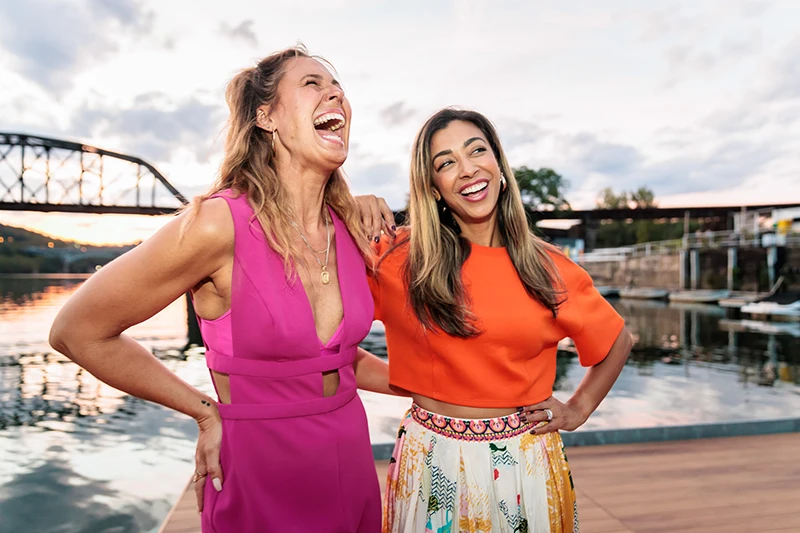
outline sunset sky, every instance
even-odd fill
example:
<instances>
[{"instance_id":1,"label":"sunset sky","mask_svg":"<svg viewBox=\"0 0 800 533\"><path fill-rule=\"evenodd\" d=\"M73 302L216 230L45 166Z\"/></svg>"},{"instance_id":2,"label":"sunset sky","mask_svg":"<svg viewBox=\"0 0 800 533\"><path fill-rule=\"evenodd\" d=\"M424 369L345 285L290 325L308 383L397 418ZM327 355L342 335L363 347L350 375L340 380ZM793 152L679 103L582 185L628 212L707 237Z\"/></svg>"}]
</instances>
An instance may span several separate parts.
<instances>
[{"instance_id":1,"label":"sunset sky","mask_svg":"<svg viewBox=\"0 0 800 533\"><path fill-rule=\"evenodd\" d=\"M681 205L800 202L800 3L792 1L709 0L699 1L418 1L318 0L295 2L110 0L5 2L0 9L0 132L21 132L74 140L142 157L154 164L187 197L208 188L219 165L225 117L224 86L236 71L275 50L302 41L312 53L324 56L335 65L353 109L350 156L345 166L355 193L382 194L394 209L405 205L409 151L413 136L426 117L447 104L478 109L496 123L513 166L552 167L570 182L567 197L575 208L591 208L600 189L609 186L621 191L650 186L662 206ZM96 243L129 241L149 237L165 220L160 218L0 212L0 223L26 226L61 237Z\"/></svg>"}]
</instances>

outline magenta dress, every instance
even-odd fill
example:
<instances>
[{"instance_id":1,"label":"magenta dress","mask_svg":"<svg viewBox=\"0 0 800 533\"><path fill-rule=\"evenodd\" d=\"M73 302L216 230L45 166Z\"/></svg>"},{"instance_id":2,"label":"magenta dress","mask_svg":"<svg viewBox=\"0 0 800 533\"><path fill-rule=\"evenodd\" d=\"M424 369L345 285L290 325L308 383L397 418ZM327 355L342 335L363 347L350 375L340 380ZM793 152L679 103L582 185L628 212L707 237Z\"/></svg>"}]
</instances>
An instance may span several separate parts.
<instances>
[{"instance_id":1,"label":"magenta dress","mask_svg":"<svg viewBox=\"0 0 800 533\"><path fill-rule=\"evenodd\" d=\"M344 312L342 324L327 344L318 338L310 304L301 282L288 283L282 258L270 248L245 196L224 191L218 195L228 202L235 224L235 251L230 312L215 320L200 320L209 369L230 375L231 404L218 404L224 427L220 461L224 476L224 487L218 494L207 477L201 530L205 533L379 533L381 528L380 488L373 460L365 411L357 394L353 363L359 342L368 334L373 318L373 301L366 281L365 264L346 227L332 211L340 288ZM335 395L324 398L322 372L338 370L341 382Z\"/></svg>"}]
</instances>

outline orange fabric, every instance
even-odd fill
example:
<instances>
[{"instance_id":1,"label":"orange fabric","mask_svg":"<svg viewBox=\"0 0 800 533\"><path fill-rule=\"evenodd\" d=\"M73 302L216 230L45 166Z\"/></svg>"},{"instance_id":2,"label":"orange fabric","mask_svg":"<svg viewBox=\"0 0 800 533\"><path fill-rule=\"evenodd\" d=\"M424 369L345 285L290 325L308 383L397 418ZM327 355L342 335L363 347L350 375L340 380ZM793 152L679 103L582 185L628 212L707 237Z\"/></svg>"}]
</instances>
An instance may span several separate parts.
<instances>
[{"instance_id":1,"label":"orange fabric","mask_svg":"<svg viewBox=\"0 0 800 533\"><path fill-rule=\"evenodd\" d=\"M527 295L505 248L491 248L473 245L471 253L462 270L463 281L472 301L472 309L482 334L472 339L455 338L440 332L424 332L408 301L401 270L409 248L404 244L387 255L375 276L369 278L375 304L375 319L382 321L385 327L389 360L390 384L440 401L471 407L514 407L536 403L551 396L555 379L557 342L566 337L573 338L582 366L592 366L603 360L623 328L624 321L594 287L591 278L582 268L557 252L550 253L568 292L555 320L549 310ZM390 247L384 239L378 253L383 253Z\"/></svg>"}]
</instances>

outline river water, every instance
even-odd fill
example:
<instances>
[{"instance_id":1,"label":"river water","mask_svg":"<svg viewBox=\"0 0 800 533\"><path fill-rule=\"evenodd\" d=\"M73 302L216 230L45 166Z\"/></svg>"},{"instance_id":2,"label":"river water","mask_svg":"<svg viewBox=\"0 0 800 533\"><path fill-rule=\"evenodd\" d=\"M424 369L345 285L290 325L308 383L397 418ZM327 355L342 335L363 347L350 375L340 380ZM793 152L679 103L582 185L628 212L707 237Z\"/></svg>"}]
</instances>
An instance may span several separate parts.
<instances>
[{"instance_id":1,"label":"river water","mask_svg":"<svg viewBox=\"0 0 800 533\"><path fill-rule=\"evenodd\" d=\"M107 387L49 348L46 341L48 328L60 307L85 279L0 277L0 533L155 532L192 472L196 427L193 420ZM764 325L725 319L725 311L715 306L677 306L664 303L613 300L637 340L635 351L607 400L580 430L794 417L800 412L800 325L780 325L777 331L763 332ZM129 330L129 334L147 346L172 370L189 383L211 394L212 389L201 351L181 352L186 336L186 308L181 299L150 320ZM361 392L369 417L372 442L391 443L399 420L410 400ZM564 401L574 390L584 373L567 345L558 360L556 395ZM379 355L385 355L383 331L377 322L362 346Z\"/></svg>"}]
</instances>

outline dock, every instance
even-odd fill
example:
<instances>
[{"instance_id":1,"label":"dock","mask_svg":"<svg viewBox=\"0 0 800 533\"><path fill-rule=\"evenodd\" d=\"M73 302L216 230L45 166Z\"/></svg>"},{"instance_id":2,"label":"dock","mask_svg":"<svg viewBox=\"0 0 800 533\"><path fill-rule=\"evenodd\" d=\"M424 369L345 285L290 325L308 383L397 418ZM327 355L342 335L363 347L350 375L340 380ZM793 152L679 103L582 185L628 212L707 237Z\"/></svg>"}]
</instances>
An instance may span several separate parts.
<instances>
[{"instance_id":1,"label":"dock","mask_svg":"<svg viewBox=\"0 0 800 533\"><path fill-rule=\"evenodd\" d=\"M787 533L800 531L800 514L797 504L800 499L800 433L777 434L629 444L573 447L567 449L577 493L581 533L664 533L668 532ZM167 517L158 533L200 533L198 516L191 487L186 490ZM382 483L386 475L387 461L376 461L376 468Z\"/></svg>"}]
</instances>

